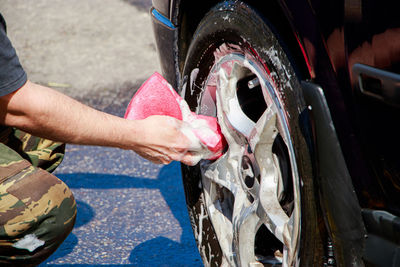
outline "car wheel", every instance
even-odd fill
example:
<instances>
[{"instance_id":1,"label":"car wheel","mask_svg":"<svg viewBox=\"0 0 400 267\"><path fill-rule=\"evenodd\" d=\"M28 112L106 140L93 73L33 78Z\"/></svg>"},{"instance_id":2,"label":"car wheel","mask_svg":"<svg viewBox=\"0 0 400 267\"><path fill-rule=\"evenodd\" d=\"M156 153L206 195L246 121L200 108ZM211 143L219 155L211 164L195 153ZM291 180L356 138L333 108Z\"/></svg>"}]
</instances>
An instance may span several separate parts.
<instances>
[{"instance_id":1,"label":"car wheel","mask_svg":"<svg viewBox=\"0 0 400 267\"><path fill-rule=\"evenodd\" d=\"M262 17L252 8L240 1L225 1L208 12L199 25L190 44L182 73L181 92L191 109L200 114L217 117L223 134L228 144L222 157L213 161L204 160L194 167L182 166L185 194L192 226L199 251L206 266L299 266L322 266L323 253L314 194L310 155L302 129L300 114L306 109L298 80L293 67L277 37Z\"/></svg>"}]
</instances>

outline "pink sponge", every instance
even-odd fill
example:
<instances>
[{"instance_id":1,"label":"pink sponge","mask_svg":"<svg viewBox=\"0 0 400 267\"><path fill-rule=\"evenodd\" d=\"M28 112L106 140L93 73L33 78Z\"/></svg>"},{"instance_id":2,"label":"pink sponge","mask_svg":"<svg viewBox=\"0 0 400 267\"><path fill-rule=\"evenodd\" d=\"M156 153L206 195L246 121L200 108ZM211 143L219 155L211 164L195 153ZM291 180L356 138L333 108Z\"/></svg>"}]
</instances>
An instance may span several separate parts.
<instances>
[{"instance_id":1,"label":"pink sponge","mask_svg":"<svg viewBox=\"0 0 400 267\"><path fill-rule=\"evenodd\" d=\"M167 81L159 73L155 72L150 78L145 81L132 98L128 106L124 118L132 120L140 120L152 115L167 115L187 122L194 125L192 122L201 120L206 122L204 125L209 128L206 130L210 130L215 134L209 134L209 131L204 131L204 129L198 129L194 128L193 132L203 145L212 153L207 154L207 159L215 159L221 156L226 142L222 134L216 118L202 115L198 115L190 111L185 101L181 98Z\"/></svg>"},{"instance_id":2,"label":"pink sponge","mask_svg":"<svg viewBox=\"0 0 400 267\"><path fill-rule=\"evenodd\" d=\"M156 72L145 81L132 98L128 106L124 118L132 120L140 120L152 115L165 115L177 118L177 119L182 120L182 114L178 99L181 98L163 77L158 73Z\"/></svg>"}]
</instances>

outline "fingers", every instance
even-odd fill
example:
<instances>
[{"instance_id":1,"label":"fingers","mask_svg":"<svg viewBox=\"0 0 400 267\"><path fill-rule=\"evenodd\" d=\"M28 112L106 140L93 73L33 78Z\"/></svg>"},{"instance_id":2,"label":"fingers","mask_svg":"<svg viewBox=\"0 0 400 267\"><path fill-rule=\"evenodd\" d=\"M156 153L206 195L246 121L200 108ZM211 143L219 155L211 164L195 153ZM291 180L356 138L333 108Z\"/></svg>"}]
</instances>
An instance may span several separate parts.
<instances>
[{"instance_id":1,"label":"fingers","mask_svg":"<svg viewBox=\"0 0 400 267\"><path fill-rule=\"evenodd\" d=\"M162 164L166 165L172 162L174 160L168 156L164 154L152 151L153 152L146 151L148 152L137 152L138 155L150 161L155 164Z\"/></svg>"},{"instance_id":2,"label":"fingers","mask_svg":"<svg viewBox=\"0 0 400 267\"><path fill-rule=\"evenodd\" d=\"M167 165L171 163L173 161L178 161L184 164L189 166L193 166L197 164L203 158L202 155L195 153L188 152L184 153L171 152L169 155L160 153L154 154L156 153L148 154L139 154L139 155L156 164L162 164Z\"/></svg>"},{"instance_id":3,"label":"fingers","mask_svg":"<svg viewBox=\"0 0 400 267\"><path fill-rule=\"evenodd\" d=\"M162 164L163 165L167 165L171 163L172 161L173 160L168 160L152 159L153 160L148 159L153 163L158 165Z\"/></svg>"},{"instance_id":4,"label":"fingers","mask_svg":"<svg viewBox=\"0 0 400 267\"><path fill-rule=\"evenodd\" d=\"M148 138L146 143L142 143L136 150L143 157L157 164L168 164L172 161L179 161L190 166L196 165L205 155L204 150L205 149L198 138L194 133L192 127L187 123L168 116L151 116L146 119L147 125L144 127L148 132L147 136Z\"/></svg>"},{"instance_id":5,"label":"fingers","mask_svg":"<svg viewBox=\"0 0 400 267\"><path fill-rule=\"evenodd\" d=\"M197 164L202 159L203 159L202 155L195 153L187 152L187 153L179 155L178 157L173 158L173 160L178 161L179 161L184 164L189 166L193 166Z\"/></svg>"}]
</instances>

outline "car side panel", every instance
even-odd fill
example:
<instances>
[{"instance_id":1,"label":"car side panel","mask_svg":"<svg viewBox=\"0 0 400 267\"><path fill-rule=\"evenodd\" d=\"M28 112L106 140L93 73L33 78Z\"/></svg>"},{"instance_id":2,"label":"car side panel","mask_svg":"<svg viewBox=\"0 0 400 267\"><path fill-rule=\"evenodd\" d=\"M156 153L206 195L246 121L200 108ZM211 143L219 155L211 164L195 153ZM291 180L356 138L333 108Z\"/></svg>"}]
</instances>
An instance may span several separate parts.
<instances>
[{"instance_id":1,"label":"car side panel","mask_svg":"<svg viewBox=\"0 0 400 267\"><path fill-rule=\"evenodd\" d=\"M369 171L374 174L375 184L364 184L362 191L367 207L374 209L383 209L400 216L400 158L398 154L400 147L400 131L396 124L400 119L399 100L397 96L400 92L400 86L397 82L400 78L400 21L399 16L400 2L392 0L376 0L372 1L360 0L345 0L345 31L347 67L352 87L351 91L353 99L354 123L357 127L357 135L362 144L364 152L367 158ZM376 191L381 191L383 195L377 196Z\"/></svg>"}]
</instances>

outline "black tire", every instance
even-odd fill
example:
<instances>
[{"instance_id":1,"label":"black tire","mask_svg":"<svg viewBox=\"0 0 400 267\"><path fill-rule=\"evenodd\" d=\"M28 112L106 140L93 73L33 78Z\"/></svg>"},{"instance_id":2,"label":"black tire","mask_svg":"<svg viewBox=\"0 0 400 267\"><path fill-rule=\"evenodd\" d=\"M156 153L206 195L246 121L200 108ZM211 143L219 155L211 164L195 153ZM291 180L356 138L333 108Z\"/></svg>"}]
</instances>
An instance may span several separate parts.
<instances>
[{"instance_id":1,"label":"black tire","mask_svg":"<svg viewBox=\"0 0 400 267\"><path fill-rule=\"evenodd\" d=\"M300 125L300 113L306 109L302 95L300 84L290 61L274 33L263 18L253 9L243 2L237 1L226 1L216 6L203 18L196 31L191 42L184 65L181 87L185 98L192 110L203 113L199 107L202 100L204 88L217 60L231 53L236 53L244 58L250 57L264 69L273 80L276 104L283 110L284 117L288 125L290 141L293 146L294 155L292 156L297 166L297 180L284 182L285 186L286 204L295 205L296 201L300 202L299 208L301 212L299 244L296 248L296 259L292 265L301 264L301 266L323 266L323 251L318 221L318 215L315 198L311 163L309 151L301 129L305 125ZM242 265L240 259L229 260L221 248L220 242L210 218L206 203L205 189L202 181L206 167L208 163L204 162L196 166L190 167L182 165L184 187L191 223L201 256L206 266L218 266L226 264ZM256 254L262 254L268 259L272 250L278 249L280 245L270 232L262 233L258 230L255 242ZM256 107L260 106L258 96L250 96L252 111L246 113L253 120L257 120L265 107L261 104L261 113ZM290 160L283 155L288 154L288 147L283 143L283 150L287 149L278 156L280 170L287 167L282 166L281 162ZM293 196L290 192L295 187L299 189L300 197ZM257 162L261 169L263 163ZM246 100L246 94L240 98ZM238 140L244 139L238 134ZM288 210L288 216L292 214ZM276 149L274 153L279 154ZM232 246L237 245L233 242Z\"/></svg>"}]
</instances>

